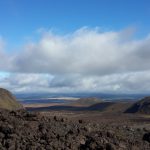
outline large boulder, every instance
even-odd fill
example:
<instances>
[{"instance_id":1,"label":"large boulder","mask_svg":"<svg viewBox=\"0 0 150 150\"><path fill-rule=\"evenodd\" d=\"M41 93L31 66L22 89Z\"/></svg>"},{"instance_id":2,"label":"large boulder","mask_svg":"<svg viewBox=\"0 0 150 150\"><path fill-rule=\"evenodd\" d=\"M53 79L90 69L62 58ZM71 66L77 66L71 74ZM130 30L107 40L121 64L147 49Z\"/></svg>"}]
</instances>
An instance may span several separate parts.
<instances>
[{"instance_id":1,"label":"large boulder","mask_svg":"<svg viewBox=\"0 0 150 150\"><path fill-rule=\"evenodd\" d=\"M146 114L150 114L150 97L146 97L141 100L135 103L129 108L124 112L126 113L139 113Z\"/></svg>"},{"instance_id":2,"label":"large boulder","mask_svg":"<svg viewBox=\"0 0 150 150\"><path fill-rule=\"evenodd\" d=\"M0 88L0 107L1 109L14 110L23 109L23 106L18 102L13 94L7 90L6 89Z\"/></svg>"}]
</instances>

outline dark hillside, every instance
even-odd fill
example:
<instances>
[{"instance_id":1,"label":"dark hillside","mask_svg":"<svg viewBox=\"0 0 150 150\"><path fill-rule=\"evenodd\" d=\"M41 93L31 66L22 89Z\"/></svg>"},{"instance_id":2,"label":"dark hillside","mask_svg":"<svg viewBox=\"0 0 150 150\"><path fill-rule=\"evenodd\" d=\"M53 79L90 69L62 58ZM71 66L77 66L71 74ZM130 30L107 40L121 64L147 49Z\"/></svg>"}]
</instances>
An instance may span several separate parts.
<instances>
[{"instance_id":1,"label":"dark hillside","mask_svg":"<svg viewBox=\"0 0 150 150\"><path fill-rule=\"evenodd\" d=\"M128 113L139 113L146 114L150 114L150 97L146 97L141 100L135 103L129 108L124 112Z\"/></svg>"}]
</instances>

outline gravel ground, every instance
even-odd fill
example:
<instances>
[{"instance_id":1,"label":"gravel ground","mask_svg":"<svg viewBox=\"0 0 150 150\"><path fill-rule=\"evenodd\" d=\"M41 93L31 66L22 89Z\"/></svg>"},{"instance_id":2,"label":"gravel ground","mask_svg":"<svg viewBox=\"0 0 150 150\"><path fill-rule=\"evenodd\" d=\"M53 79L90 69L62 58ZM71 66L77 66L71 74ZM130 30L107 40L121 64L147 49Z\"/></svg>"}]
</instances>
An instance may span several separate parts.
<instances>
[{"instance_id":1,"label":"gravel ground","mask_svg":"<svg viewBox=\"0 0 150 150\"><path fill-rule=\"evenodd\" d=\"M104 116L101 118L105 118L104 115L97 116L95 120L89 118L95 113L95 117L97 112L90 113L89 112L85 113L86 116L89 114L89 117L82 117L85 116L77 114L77 117L75 117L74 113L67 114L65 111L63 116L61 112L57 113L56 112L42 113L27 112L26 110L14 111L10 111L0 110L0 150L62 150L150 150L150 133L149 126L140 126L140 123L137 123L137 126L135 126L136 122L132 125L127 123L121 124L122 121L119 122L119 118L114 119L113 118L114 122L110 121L112 118L106 115L106 119L101 120L100 116ZM109 121L107 123L107 117Z\"/></svg>"}]
</instances>

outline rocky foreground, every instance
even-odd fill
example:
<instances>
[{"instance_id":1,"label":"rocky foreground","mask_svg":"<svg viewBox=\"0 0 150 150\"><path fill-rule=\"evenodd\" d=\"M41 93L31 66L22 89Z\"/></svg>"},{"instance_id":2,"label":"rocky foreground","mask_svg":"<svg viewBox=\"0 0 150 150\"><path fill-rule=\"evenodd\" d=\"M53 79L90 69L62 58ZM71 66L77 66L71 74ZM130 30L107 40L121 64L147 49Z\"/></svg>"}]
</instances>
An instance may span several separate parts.
<instances>
[{"instance_id":1,"label":"rocky foreground","mask_svg":"<svg viewBox=\"0 0 150 150\"><path fill-rule=\"evenodd\" d=\"M45 115L38 113L30 113L24 110L16 111L12 111L0 110L0 150L50 150L107 150L150 150L150 130L145 128L132 128L129 126L116 125L90 122L83 119L74 119L58 116L53 116Z\"/></svg>"}]
</instances>

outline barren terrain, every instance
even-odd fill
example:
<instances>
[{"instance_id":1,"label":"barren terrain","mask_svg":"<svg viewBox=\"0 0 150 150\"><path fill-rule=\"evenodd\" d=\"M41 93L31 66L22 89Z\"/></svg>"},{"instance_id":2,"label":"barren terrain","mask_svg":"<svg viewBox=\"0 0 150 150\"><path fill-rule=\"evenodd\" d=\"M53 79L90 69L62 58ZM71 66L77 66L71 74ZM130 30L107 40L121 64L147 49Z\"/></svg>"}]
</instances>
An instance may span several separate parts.
<instances>
[{"instance_id":1,"label":"barren terrain","mask_svg":"<svg viewBox=\"0 0 150 150\"><path fill-rule=\"evenodd\" d=\"M138 114L133 114L103 113L96 111L83 111L60 111L38 112L28 112L25 110L16 111L12 111L0 110L0 149L5 150L55 150L118 150L150 150L150 117Z\"/></svg>"}]
</instances>

